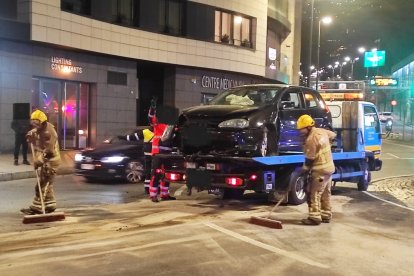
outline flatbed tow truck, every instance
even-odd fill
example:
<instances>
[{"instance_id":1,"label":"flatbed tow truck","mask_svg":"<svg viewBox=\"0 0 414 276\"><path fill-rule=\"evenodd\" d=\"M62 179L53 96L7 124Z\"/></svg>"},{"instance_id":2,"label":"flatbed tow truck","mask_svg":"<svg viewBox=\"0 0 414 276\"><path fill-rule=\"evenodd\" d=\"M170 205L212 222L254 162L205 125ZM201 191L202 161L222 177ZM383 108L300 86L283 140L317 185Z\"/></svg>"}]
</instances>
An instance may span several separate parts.
<instances>
[{"instance_id":1,"label":"flatbed tow truck","mask_svg":"<svg viewBox=\"0 0 414 276\"><path fill-rule=\"evenodd\" d=\"M193 187L198 191L206 190L210 193L225 197L240 197L247 190L252 190L258 193L266 193L270 202L274 202L279 200L282 196L287 195L287 202L294 205L299 205L306 201L306 196L304 188L307 176L298 172L304 161L304 155L286 153L282 155L261 157L242 157L211 154L194 154L190 155L174 154L164 154L158 155L166 178L173 182L185 182L189 189L189 195ZM357 183L357 188L362 191L366 190L371 180L371 171L381 170L382 163L380 159L381 143L381 133L375 104L360 102L344 102L330 103L338 106L341 110L341 127L336 126L337 138L332 148L334 162L336 170L332 177L334 186L336 182L343 181Z\"/></svg>"}]
</instances>

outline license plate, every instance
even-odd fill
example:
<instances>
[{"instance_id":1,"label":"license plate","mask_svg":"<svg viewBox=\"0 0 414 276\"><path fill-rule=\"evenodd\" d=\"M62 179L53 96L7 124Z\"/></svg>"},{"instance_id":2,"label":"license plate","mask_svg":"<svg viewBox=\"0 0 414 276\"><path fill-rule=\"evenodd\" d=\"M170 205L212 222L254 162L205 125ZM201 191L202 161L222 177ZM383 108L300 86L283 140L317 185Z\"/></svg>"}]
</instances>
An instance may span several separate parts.
<instances>
[{"instance_id":1,"label":"license plate","mask_svg":"<svg viewBox=\"0 0 414 276\"><path fill-rule=\"evenodd\" d=\"M88 170L94 170L95 168L96 167L92 164L81 164L81 169Z\"/></svg>"},{"instance_id":2,"label":"license plate","mask_svg":"<svg viewBox=\"0 0 414 276\"><path fill-rule=\"evenodd\" d=\"M186 168L188 169L192 169L196 168L196 163L192 162L186 162Z\"/></svg>"},{"instance_id":3,"label":"license plate","mask_svg":"<svg viewBox=\"0 0 414 276\"><path fill-rule=\"evenodd\" d=\"M216 164L212 163L207 163L206 165L206 169L209 170L216 170Z\"/></svg>"}]
</instances>

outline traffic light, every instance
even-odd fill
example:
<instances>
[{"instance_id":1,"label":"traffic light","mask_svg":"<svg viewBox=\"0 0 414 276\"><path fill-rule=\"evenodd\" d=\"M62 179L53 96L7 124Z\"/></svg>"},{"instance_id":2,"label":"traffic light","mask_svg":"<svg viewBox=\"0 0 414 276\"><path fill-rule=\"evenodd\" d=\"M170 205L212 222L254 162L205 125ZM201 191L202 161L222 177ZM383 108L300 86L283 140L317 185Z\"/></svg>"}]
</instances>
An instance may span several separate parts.
<instances>
[{"instance_id":1,"label":"traffic light","mask_svg":"<svg viewBox=\"0 0 414 276\"><path fill-rule=\"evenodd\" d=\"M397 101L396 100L392 100L391 103L392 106L396 106L397 105Z\"/></svg>"}]
</instances>

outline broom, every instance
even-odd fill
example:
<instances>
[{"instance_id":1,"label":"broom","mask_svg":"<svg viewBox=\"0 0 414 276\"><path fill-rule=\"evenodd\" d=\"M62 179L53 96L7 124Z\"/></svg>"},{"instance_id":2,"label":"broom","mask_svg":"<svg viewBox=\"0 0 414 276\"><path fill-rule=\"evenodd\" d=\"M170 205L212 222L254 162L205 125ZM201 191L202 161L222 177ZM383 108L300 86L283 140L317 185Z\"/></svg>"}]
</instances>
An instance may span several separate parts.
<instances>
[{"instance_id":1,"label":"broom","mask_svg":"<svg viewBox=\"0 0 414 276\"><path fill-rule=\"evenodd\" d=\"M269 212L268 216L266 217L251 216L249 223L250 221L250 223L275 229L282 229L282 222L278 220L271 219L270 217L272 212L280 205L282 201L284 201L287 195L287 192L275 205Z\"/></svg>"},{"instance_id":2,"label":"broom","mask_svg":"<svg viewBox=\"0 0 414 276\"><path fill-rule=\"evenodd\" d=\"M38 169L35 169L37 182L37 185L39 193L40 200L41 202L42 214L25 215L23 218L23 224L35 223L50 222L62 220L66 219L65 218L65 214L62 212L58 212L46 213L45 209L44 198L46 195L49 184L49 181L46 185L45 188L44 195L43 195L41 187L40 182L38 171ZM35 159L34 148L32 143L29 144L31 144L31 148L33 159L34 161Z\"/></svg>"}]
</instances>

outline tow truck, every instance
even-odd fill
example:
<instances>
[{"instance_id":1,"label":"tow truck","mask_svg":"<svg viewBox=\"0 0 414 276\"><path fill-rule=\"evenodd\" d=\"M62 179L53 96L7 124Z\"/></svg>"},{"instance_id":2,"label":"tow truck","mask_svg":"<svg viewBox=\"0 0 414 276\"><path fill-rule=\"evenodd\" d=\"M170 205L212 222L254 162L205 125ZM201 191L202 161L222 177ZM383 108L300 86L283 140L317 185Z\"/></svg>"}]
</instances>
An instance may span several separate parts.
<instances>
[{"instance_id":1,"label":"tow truck","mask_svg":"<svg viewBox=\"0 0 414 276\"><path fill-rule=\"evenodd\" d=\"M261 157L241 157L211 154L199 154L183 155L179 153L158 155L166 178L171 181L186 183L190 191L194 188L198 191L204 191L227 198L232 197L240 197L247 190L252 190L258 193L266 193L269 201L274 202L279 200L281 196L287 195L287 202L294 205L299 205L306 201L306 194L304 188L306 181L306 175L298 173L305 159L303 153ZM336 170L332 177L333 185L340 181L356 183L359 191L366 191L371 180L371 171L377 171L381 169L383 163L380 159L381 149L381 128L376 107L371 102L357 101L332 101L327 103L332 113L334 130L338 135L332 147L333 157Z\"/></svg>"}]
</instances>

